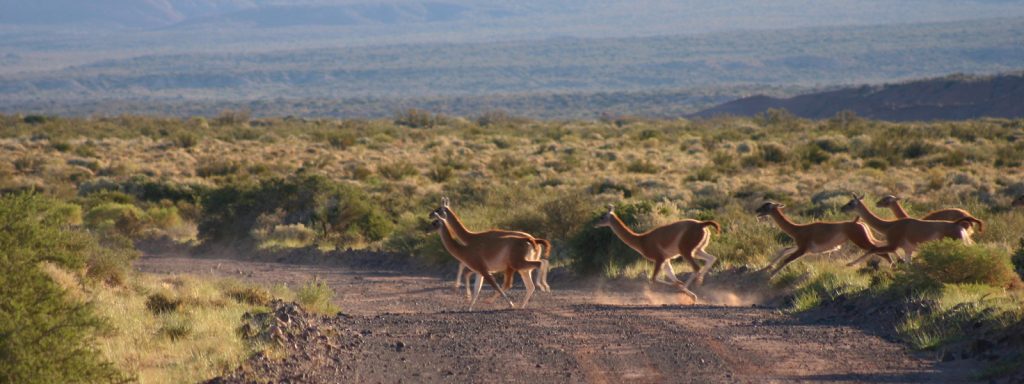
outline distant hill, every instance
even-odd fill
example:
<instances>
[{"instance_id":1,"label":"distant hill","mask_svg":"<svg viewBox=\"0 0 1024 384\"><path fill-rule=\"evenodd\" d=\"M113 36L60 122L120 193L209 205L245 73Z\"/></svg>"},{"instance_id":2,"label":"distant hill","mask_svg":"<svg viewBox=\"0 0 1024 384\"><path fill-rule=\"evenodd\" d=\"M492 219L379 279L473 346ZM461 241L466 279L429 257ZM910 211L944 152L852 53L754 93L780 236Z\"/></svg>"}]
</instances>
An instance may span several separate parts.
<instances>
[{"instance_id":1,"label":"distant hill","mask_svg":"<svg viewBox=\"0 0 1024 384\"><path fill-rule=\"evenodd\" d=\"M974 76L956 75L894 84L855 87L785 98L776 98L760 95L739 99L699 112L693 116L708 117L720 115L752 116L770 109L784 109L798 116L817 119L830 117L843 110L850 110L861 116L877 119L895 121L938 120L957 120L984 117L1024 118L1024 72L990 76Z\"/></svg>"}]
</instances>

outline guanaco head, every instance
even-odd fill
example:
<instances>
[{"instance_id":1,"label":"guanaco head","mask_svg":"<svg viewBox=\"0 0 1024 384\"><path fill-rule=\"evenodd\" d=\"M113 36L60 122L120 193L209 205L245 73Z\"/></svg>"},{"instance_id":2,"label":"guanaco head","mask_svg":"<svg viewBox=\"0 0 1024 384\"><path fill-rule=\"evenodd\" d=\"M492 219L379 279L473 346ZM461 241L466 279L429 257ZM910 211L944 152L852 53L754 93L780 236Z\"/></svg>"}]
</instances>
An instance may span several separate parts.
<instances>
[{"instance_id":1,"label":"guanaco head","mask_svg":"<svg viewBox=\"0 0 1024 384\"><path fill-rule=\"evenodd\" d=\"M607 207L607 212L601 216L601 218L594 224L594 228L607 227L611 226L612 218L614 214L614 205L610 204Z\"/></svg>"},{"instance_id":2,"label":"guanaco head","mask_svg":"<svg viewBox=\"0 0 1024 384\"><path fill-rule=\"evenodd\" d=\"M901 198L893 195L886 195L878 200L875 205L879 208L888 208L898 204Z\"/></svg>"},{"instance_id":3,"label":"guanaco head","mask_svg":"<svg viewBox=\"0 0 1024 384\"><path fill-rule=\"evenodd\" d=\"M438 219L435 219L431 221L430 228L431 231L435 231L440 229L444 226L442 220Z\"/></svg>"},{"instance_id":4,"label":"guanaco head","mask_svg":"<svg viewBox=\"0 0 1024 384\"><path fill-rule=\"evenodd\" d=\"M858 207L863 205L863 201L864 195L859 196L855 194L851 194L852 198L848 203L841 208L841 212L850 212L856 210Z\"/></svg>"},{"instance_id":5,"label":"guanaco head","mask_svg":"<svg viewBox=\"0 0 1024 384\"><path fill-rule=\"evenodd\" d=\"M430 213L430 217L433 218L435 214L439 215L442 219L447 218L447 214L446 210L449 206L450 202L449 198L445 196L446 197L442 197L441 205Z\"/></svg>"},{"instance_id":6,"label":"guanaco head","mask_svg":"<svg viewBox=\"0 0 1024 384\"><path fill-rule=\"evenodd\" d=\"M431 222L430 226L430 230L436 231L436 230L444 228L445 221L445 217L442 213L438 213L435 211L431 212L430 217Z\"/></svg>"},{"instance_id":7,"label":"guanaco head","mask_svg":"<svg viewBox=\"0 0 1024 384\"><path fill-rule=\"evenodd\" d=\"M786 206L783 204L772 202L765 202L764 204L755 210L756 216L761 217L768 216L772 211L780 209Z\"/></svg>"},{"instance_id":8,"label":"guanaco head","mask_svg":"<svg viewBox=\"0 0 1024 384\"><path fill-rule=\"evenodd\" d=\"M1024 195L1021 195L1014 199L1011 205L1014 207L1020 207L1024 206Z\"/></svg>"}]
</instances>

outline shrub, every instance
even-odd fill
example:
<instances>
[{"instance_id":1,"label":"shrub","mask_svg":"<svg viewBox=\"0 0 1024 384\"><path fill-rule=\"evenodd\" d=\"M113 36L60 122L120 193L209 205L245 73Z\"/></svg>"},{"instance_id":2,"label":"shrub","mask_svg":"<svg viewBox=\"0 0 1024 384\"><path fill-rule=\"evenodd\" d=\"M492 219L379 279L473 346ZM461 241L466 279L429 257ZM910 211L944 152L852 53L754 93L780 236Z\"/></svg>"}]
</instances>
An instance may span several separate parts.
<instances>
[{"instance_id":1,"label":"shrub","mask_svg":"<svg viewBox=\"0 0 1024 384\"><path fill-rule=\"evenodd\" d=\"M169 206L151 207L145 211L145 216L149 225L162 230L165 230L181 226L183 221L176 206Z\"/></svg>"},{"instance_id":2,"label":"shrub","mask_svg":"<svg viewBox=\"0 0 1024 384\"><path fill-rule=\"evenodd\" d=\"M226 293L227 295L240 303L263 306L268 305L273 298L270 292L265 289L257 287L237 287L239 288L229 289Z\"/></svg>"},{"instance_id":3,"label":"shrub","mask_svg":"<svg viewBox=\"0 0 1024 384\"><path fill-rule=\"evenodd\" d=\"M27 124L40 124L44 123L48 120L46 116L30 114L31 115L27 115L23 118L23 122Z\"/></svg>"},{"instance_id":4,"label":"shrub","mask_svg":"<svg viewBox=\"0 0 1024 384\"><path fill-rule=\"evenodd\" d=\"M951 284L983 284L999 287L1004 287L1008 285L1015 279L1013 265L1007 252L999 248L985 245L967 245L960 241L946 239L925 244L920 248L919 263L919 270L930 277L941 282Z\"/></svg>"},{"instance_id":5,"label":"shrub","mask_svg":"<svg viewBox=\"0 0 1024 384\"><path fill-rule=\"evenodd\" d=\"M621 269L636 261L639 256L636 252L624 244L607 228L595 228L591 225L587 224L569 240L569 247L572 253L573 261L572 267L579 273L584 275L599 273L609 270L616 270ZM653 211L654 205L649 202L639 202L622 205L616 208L616 213L623 222L635 230L639 230L640 215L649 214ZM591 217L597 218L601 212L591 211Z\"/></svg>"},{"instance_id":6,"label":"shrub","mask_svg":"<svg viewBox=\"0 0 1024 384\"><path fill-rule=\"evenodd\" d=\"M446 164L441 164L437 163L432 165L427 175L431 180L438 183L442 183L450 179L454 172L454 168Z\"/></svg>"},{"instance_id":7,"label":"shrub","mask_svg":"<svg viewBox=\"0 0 1024 384\"><path fill-rule=\"evenodd\" d=\"M251 111L243 109L241 110L223 110L217 117L213 119L213 124L220 126L224 126L247 125L251 118Z\"/></svg>"},{"instance_id":8,"label":"shrub","mask_svg":"<svg viewBox=\"0 0 1024 384\"><path fill-rule=\"evenodd\" d=\"M159 332L173 341L177 341L186 337L192 333L193 327L193 320L185 314L177 313L169 313L162 316L162 324Z\"/></svg>"},{"instance_id":9,"label":"shrub","mask_svg":"<svg viewBox=\"0 0 1024 384\"><path fill-rule=\"evenodd\" d=\"M785 148L781 145L774 143L767 143L759 146L758 151L760 159L761 160L767 163L783 163L788 160L789 156Z\"/></svg>"},{"instance_id":10,"label":"shrub","mask_svg":"<svg viewBox=\"0 0 1024 384\"><path fill-rule=\"evenodd\" d=\"M345 149L350 147L355 144L357 139L356 135L350 132L336 132L328 135L327 138L328 143L334 148L339 149Z\"/></svg>"},{"instance_id":11,"label":"shrub","mask_svg":"<svg viewBox=\"0 0 1024 384\"><path fill-rule=\"evenodd\" d=\"M636 173L655 174L660 171L660 166L648 160L644 159L639 159L631 162L626 166L626 171Z\"/></svg>"},{"instance_id":12,"label":"shrub","mask_svg":"<svg viewBox=\"0 0 1024 384\"><path fill-rule=\"evenodd\" d=\"M418 174L416 167L411 163L405 160L401 160L387 164L383 164L378 167L378 172L387 179L394 180L400 180Z\"/></svg>"},{"instance_id":13,"label":"shrub","mask_svg":"<svg viewBox=\"0 0 1024 384\"><path fill-rule=\"evenodd\" d=\"M1021 238L1017 249L1012 257L1011 261L1013 265L1015 270L1020 278L1024 280L1024 238Z\"/></svg>"},{"instance_id":14,"label":"shrub","mask_svg":"<svg viewBox=\"0 0 1024 384\"><path fill-rule=\"evenodd\" d=\"M311 281L300 287L296 294L298 302L306 309L315 312L323 314L333 314L339 310L332 302L335 292L324 281Z\"/></svg>"},{"instance_id":15,"label":"shrub","mask_svg":"<svg viewBox=\"0 0 1024 384\"><path fill-rule=\"evenodd\" d=\"M92 279L112 285L124 285L130 270L131 263L139 257L139 253L134 247L131 239L117 234L99 234L98 239L101 246L87 253L87 264L86 275Z\"/></svg>"},{"instance_id":16,"label":"shrub","mask_svg":"<svg viewBox=\"0 0 1024 384\"><path fill-rule=\"evenodd\" d=\"M60 216L51 211L53 201L31 194L0 197L0 247L0 297L4 298L0 310L0 381L20 383L89 382L122 382L128 380L93 347L95 334L108 326L95 314L93 305L68 298L63 290L40 268L41 262L49 262L66 269L74 270L85 266L88 252L94 252L100 247L88 234L70 229Z\"/></svg>"},{"instance_id":17,"label":"shrub","mask_svg":"<svg viewBox=\"0 0 1024 384\"><path fill-rule=\"evenodd\" d=\"M331 182L322 176L302 175L284 179L278 178L266 180L252 186L230 185L210 191L204 197L202 220L199 224L199 236L204 240L227 241L250 239L260 216L281 211L280 225L302 223L305 227L314 229L321 238L337 238L340 246L347 242L370 241L379 241L392 232L393 224L389 217L361 190L349 184Z\"/></svg>"},{"instance_id":18,"label":"shrub","mask_svg":"<svg viewBox=\"0 0 1024 384\"><path fill-rule=\"evenodd\" d=\"M921 140L914 140L904 146L902 152L903 157L909 159L916 159L927 155L937 150L936 146Z\"/></svg>"},{"instance_id":19,"label":"shrub","mask_svg":"<svg viewBox=\"0 0 1024 384\"><path fill-rule=\"evenodd\" d=\"M205 158L199 160L195 170L196 175L200 177L206 178L218 176L228 176L238 174L243 168L243 164L237 161L217 158Z\"/></svg>"},{"instance_id":20,"label":"shrub","mask_svg":"<svg viewBox=\"0 0 1024 384\"><path fill-rule=\"evenodd\" d=\"M109 203L102 203L90 209L85 215L84 220L87 227L94 230L107 233L114 232L130 237L135 237L141 232L145 224L147 217L143 211L134 205L125 203L107 202Z\"/></svg>"},{"instance_id":21,"label":"shrub","mask_svg":"<svg viewBox=\"0 0 1024 384\"><path fill-rule=\"evenodd\" d=\"M444 116L440 114L436 114L426 111L415 109L409 109L404 111L397 113L394 119L394 124L415 128L431 128L437 125L442 125L447 123L448 119Z\"/></svg>"},{"instance_id":22,"label":"shrub","mask_svg":"<svg viewBox=\"0 0 1024 384\"><path fill-rule=\"evenodd\" d=\"M315 231L307 227L301 223L286 225L275 225L268 231L254 231L254 237L262 242L261 247L268 247L275 248L279 247L288 248L297 248L309 246L315 242L317 235Z\"/></svg>"},{"instance_id":23,"label":"shrub","mask_svg":"<svg viewBox=\"0 0 1024 384\"><path fill-rule=\"evenodd\" d=\"M197 145L199 141L199 137L193 133L189 132L180 132L173 137L172 142L174 145L180 148L191 148Z\"/></svg>"},{"instance_id":24,"label":"shrub","mask_svg":"<svg viewBox=\"0 0 1024 384\"><path fill-rule=\"evenodd\" d=\"M154 314L160 314L178 311L182 304L181 300L177 298L173 298L164 293L156 293L148 296L145 305L150 312Z\"/></svg>"}]
</instances>

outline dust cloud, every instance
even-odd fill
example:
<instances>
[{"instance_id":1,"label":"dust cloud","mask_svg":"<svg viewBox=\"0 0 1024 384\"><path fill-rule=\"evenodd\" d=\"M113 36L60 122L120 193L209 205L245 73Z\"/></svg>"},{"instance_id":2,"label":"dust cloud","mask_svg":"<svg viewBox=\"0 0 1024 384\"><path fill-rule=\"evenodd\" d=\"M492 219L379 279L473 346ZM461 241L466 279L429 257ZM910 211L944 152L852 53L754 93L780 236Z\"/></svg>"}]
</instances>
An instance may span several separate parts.
<instances>
[{"instance_id":1,"label":"dust cloud","mask_svg":"<svg viewBox=\"0 0 1024 384\"><path fill-rule=\"evenodd\" d=\"M709 305L733 307L739 307L755 305L763 305L771 301L759 289L757 292L723 287L717 284L710 284L690 289L699 297L696 302L689 296L680 292L669 286L653 285L645 281L638 282L603 281L595 285L593 292L593 299L596 304L620 306L652 306L675 305Z\"/></svg>"}]
</instances>

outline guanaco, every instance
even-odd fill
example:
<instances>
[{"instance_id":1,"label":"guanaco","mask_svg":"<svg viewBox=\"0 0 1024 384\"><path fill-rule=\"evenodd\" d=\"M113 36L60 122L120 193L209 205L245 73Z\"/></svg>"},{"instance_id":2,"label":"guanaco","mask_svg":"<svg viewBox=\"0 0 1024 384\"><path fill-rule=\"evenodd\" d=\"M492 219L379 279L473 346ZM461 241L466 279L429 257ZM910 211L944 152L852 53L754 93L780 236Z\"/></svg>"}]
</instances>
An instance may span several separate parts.
<instances>
[{"instance_id":1,"label":"guanaco","mask_svg":"<svg viewBox=\"0 0 1024 384\"><path fill-rule=\"evenodd\" d=\"M892 220L885 220L872 213L863 202L863 196L853 195L851 200L840 209L844 212L856 212L868 226L882 234L886 239L886 244L875 250L870 250L850 264L855 264L866 257L883 252L894 252L898 249L904 250L904 261L910 263L913 253L920 244L929 241L945 238L959 239L968 244L973 243L967 233L967 229L974 223L981 225L978 219L971 217L965 217L955 221L938 221L907 218Z\"/></svg>"},{"instance_id":2,"label":"guanaco","mask_svg":"<svg viewBox=\"0 0 1024 384\"><path fill-rule=\"evenodd\" d=\"M452 231L459 240L464 242L466 239L485 238L492 236L517 236L533 240L539 246L537 254L541 259L549 260L552 247L550 241L545 239L537 238L525 232L494 229L481 232L475 232L469 231L458 216L450 207L450 200L446 197L442 197L441 205L431 213L441 215L447 219ZM538 271L538 279L537 284L541 291L551 291L547 281L548 267L549 263L545 263L544 268ZM462 279L466 266L461 263L456 276L455 289L460 287ZM505 274L504 282L503 286L505 290L511 288L513 277L511 274ZM467 274L466 278L467 282L471 278Z\"/></svg>"},{"instance_id":3,"label":"guanaco","mask_svg":"<svg viewBox=\"0 0 1024 384\"><path fill-rule=\"evenodd\" d=\"M933 211L920 218L923 220L956 221L965 218L973 218L975 217L965 210L957 208L950 208ZM876 201L876 207L881 208L889 208L893 213L896 218L910 218L908 214L903 208L900 202L901 198L893 195L887 195ZM984 229L984 224L982 220L977 220L978 226L978 233L982 233ZM973 231L973 227L968 233L969 236Z\"/></svg>"},{"instance_id":4,"label":"guanaco","mask_svg":"<svg viewBox=\"0 0 1024 384\"><path fill-rule=\"evenodd\" d=\"M615 213L613 205L608 205L608 210L593 227L609 227L616 236L627 245L655 264L651 281L675 286L683 293L689 296L696 302L697 295L688 289L690 285L695 279L702 279L718 259L705 251L711 237L710 227L714 227L717 232L721 232L721 226L715 221L682 220L655 228L643 233L637 233L627 227ZM694 267L694 274L684 283L680 281L673 270L671 260L681 256ZM668 281L659 281L656 276L663 270ZM695 257L704 261L704 265L698 268Z\"/></svg>"},{"instance_id":5,"label":"guanaco","mask_svg":"<svg viewBox=\"0 0 1024 384\"><path fill-rule=\"evenodd\" d=\"M794 240L796 246L784 248L776 252L769 264L763 270L771 270L770 276L774 276L788 264L807 254L826 253L839 250L847 240L864 250L874 251L878 249L878 243L873 237L869 229L864 224L859 222L859 218L845 222L815 222L804 224L796 224L783 213L784 204L767 202L754 211L758 217L770 216L783 231ZM883 255L892 263L891 256L887 254Z\"/></svg>"},{"instance_id":6,"label":"guanaco","mask_svg":"<svg viewBox=\"0 0 1024 384\"><path fill-rule=\"evenodd\" d=\"M484 280L507 300L511 307L515 307L512 301L494 279L491 271L505 271L510 275L514 272L518 272L522 278L527 291L520 308L525 308L535 289L531 271L542 267L542 261L531 260L536 252L536 245L532 240L511 236L498 236L487 239L476 239L460 242L451 235L451 226L444 217L437 215L431 215L435 218L432 224L438 232L444 246L449 253L477 275L474 286L469 308L471 311L479 296Z\"/></svg>"}]
</instances>

